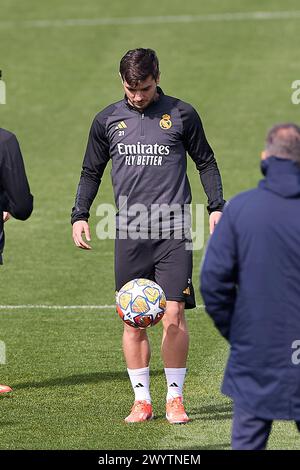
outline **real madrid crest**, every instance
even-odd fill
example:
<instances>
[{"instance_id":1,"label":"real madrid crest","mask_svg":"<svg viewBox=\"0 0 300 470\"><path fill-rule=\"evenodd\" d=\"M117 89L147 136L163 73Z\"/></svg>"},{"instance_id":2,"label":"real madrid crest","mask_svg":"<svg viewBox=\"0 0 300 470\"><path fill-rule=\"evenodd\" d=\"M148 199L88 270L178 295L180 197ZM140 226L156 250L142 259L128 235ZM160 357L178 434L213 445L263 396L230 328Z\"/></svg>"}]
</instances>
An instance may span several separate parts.
<instances>
[{"instance_id":1,"label":"real madrid crest","mask_svg":"<svg viewBox=\"0 0 300 470\"><path fill-rule=\"evenodd\" d=\"M167 114L164 114L162 117L162 118L159 123L160 127L165 130L170 129L172 125L171 116Z\"/></svg>"}]
</instances>

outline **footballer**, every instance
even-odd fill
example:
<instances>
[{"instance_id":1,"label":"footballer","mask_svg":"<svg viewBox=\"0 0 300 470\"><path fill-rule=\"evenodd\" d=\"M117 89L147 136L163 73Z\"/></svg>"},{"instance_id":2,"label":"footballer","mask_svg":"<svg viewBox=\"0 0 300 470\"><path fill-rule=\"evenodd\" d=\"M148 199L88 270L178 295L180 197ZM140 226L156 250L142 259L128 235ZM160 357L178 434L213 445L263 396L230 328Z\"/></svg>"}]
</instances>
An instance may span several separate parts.
<instances>
[{"instance_id":1,"label":"footballer","mask_svg":"<svg viewBox=\"0 0 300 470\"><path fill-rule=\"evenodd\" d=\"M125 95L123 99L107 107L96 115L91 126L74 207L72 211L73 239L76 246L83 249L90 249L89 211L97 193L106 165L112 160L112 181L117 209L115 251L115 278L117 291L127 282L136 278L145 278L157 282L165 292L167 301L166 311L162 320L163 330L161 351L167 384L166 407L166 417L170 424L188 423L189 419L183 404L183 392L189 344L189 336L184 311L196 307L192 282L192 251L187 249L187 244L190 240L184 208L191 203L191 190L187 175L187 153L192 158L199 173L201 182L208 199L209 224L211 233L220 218L224 204L221 178L213 152L207 141L199 115L192 106L176 98L165 95L159 85L160 75L158 58L154 50L139 48L127 52L121 60L119 70ZM128 372L135 398L130 414L125 418L125 422L131 423L147 421L153 417L149 381L150 347L146 329L136 329L124 323L123 350ZM169 221L165 221L164 211L155 226L155 237L147 213L141 219L138 237L133 223L134 209L138 203L149 210L154 207L181 207L182 211L168 212ZM123 201L126 201L127 211L124 211Z\"/></svg>"}]
</instances>

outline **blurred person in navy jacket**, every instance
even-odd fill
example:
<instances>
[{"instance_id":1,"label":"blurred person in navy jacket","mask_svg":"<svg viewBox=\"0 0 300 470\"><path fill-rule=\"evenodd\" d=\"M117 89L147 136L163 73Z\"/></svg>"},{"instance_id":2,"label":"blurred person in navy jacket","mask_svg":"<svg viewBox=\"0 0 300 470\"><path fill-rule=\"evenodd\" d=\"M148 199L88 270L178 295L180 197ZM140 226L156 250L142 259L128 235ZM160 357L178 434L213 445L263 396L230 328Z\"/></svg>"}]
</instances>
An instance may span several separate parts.
<instances>
[{"instance_id":1,"label":"blurred person in navy jacket","mask_svg":"<svg viewBox=\"0 0 300 470\"><path fill-rule=\"evenodd\" d=\"M201 271L201 292L208 312L220 332L230 342L230 353L224 377L222 392L233 399L234 407L232 434L232 449L259 450L265 448L271 429L273 420L295 420L300 432L300 127L293 124L282 124L273 127L268 133L265 150L262 154L261 170L265 177L256 188L238 195L227 204L220 222L209 242Z\"/></svg>"}]
</instances>

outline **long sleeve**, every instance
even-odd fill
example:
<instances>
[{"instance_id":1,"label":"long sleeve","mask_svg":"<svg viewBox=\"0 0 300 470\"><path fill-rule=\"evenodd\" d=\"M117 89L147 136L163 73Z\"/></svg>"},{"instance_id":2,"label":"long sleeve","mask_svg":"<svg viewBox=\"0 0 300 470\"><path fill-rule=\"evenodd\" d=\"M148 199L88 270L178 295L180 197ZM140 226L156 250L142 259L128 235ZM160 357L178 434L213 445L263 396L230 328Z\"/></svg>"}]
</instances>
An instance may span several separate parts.
<instances>
[{"instance_id":1,"label":"long sleeve","mask_svg":"<svg viewBox=\"0 0 300 470\"><path fill-rule=\"evenodd\" d=\"M81 175L78 187L74 206L72 210L71 221L72 224L79 220L83 220L87 221L89 217L89 211L98 191L105 168L109 160L109 144L106 133L105 124L99 115L97 115L92 124L90 131L86 150L83 162Z\"/></svg>"},{"instance_id":2,"label":"long sleeve","mask_svg":"<svg viewBox=\"0 0 300 470\"><path fill-rule=\"evenodd\" d=\"M2 201L1 206L2 210L9 212L15 219L25 220L29 217L33 209L33 197L30 192L28 181L26 175L24 164L18 141L14 134L7 133L8 137L1 144L1 170L0 175L1 193Z\"/></svg>"},{"instance_id":3,"label":"long sleeve","mask_svg":"<svg viewBox=\"0 0 300 470\"><path fill-rule=\"evenodd\" d=\"M209 213L216 211L222 211L224 204L222 183L220 174L214 154L214 153L207 140L205 134L200 117L194 108L190 105L186 105L180 109L183 122L183 133L184 143L186 150L196 164L196 167L199 172L201 182L208 199L208 204L207 209Z\"/></svg>"},{"instance_id":4,"label":"long sleeve","mask_svg":"<svg viewBox=\"0 0 300 470\"><path fill-rule=\"evenodd\" d=\"M233 226L230 219L230 204L225 209L221 218L208 244L201 272L200 285L200 290L204 300L207 313L211 316L216 326L222 335L227 338L229 337L231 318L234 308L236 298L238 278L237 271L237 250Z\"/></svg>"}]
</instances>

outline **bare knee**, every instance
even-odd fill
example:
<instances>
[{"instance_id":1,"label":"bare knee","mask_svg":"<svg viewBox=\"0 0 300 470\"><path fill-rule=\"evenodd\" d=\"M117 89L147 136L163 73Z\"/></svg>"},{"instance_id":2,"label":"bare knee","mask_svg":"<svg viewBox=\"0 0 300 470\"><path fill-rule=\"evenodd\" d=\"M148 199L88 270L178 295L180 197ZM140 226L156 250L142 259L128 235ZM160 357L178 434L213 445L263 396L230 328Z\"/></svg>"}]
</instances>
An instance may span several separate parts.
<instances>
[{"instance_id":1,"label":"bare knee","mask_svg":"<svg viewBox=\"0 0 300 470\"><path fill-rule=\"evenodd\" d=\"M143 341L143 340L147 339L147 335L146 330L141 329L137 328L134 328L125 324L124 327L124 337L132 341L139 342Z\"/></svg>"},{"instance_id":2,"label":"bare knee","mask_svg":"<svg viewBox=\"0 0 300 470\"><path fill-rule=\"evenodd\" d=\"M179 328L181 324L184 320L184 303L182 302L168 301L166 311L164 316L162 320L163 320L163 324L165 329L171 327L175 328Z\"/></svg>"}]
</instances>

